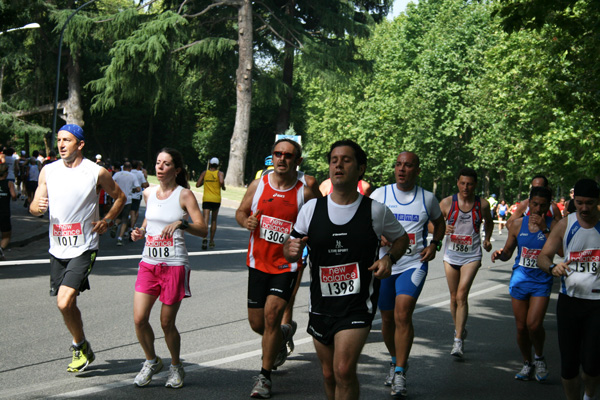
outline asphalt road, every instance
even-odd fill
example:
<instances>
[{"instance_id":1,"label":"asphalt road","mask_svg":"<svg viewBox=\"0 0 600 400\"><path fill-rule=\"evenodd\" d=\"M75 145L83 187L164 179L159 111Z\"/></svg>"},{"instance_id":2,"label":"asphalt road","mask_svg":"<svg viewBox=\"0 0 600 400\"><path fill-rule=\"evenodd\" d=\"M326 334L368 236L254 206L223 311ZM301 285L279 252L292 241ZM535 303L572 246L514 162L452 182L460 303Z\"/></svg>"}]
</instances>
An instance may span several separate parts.
<instances>
[{"instance_id":1,"label":"asphalt road","mask_svg":"<svg viewBox=\"0 0 600 400\"><path fill-rule=\"evenodd\" d=\"M188 250L193 253L191 283L192 297L183 301L177 324L182 337L182 354L186 371L185 386L179 390L165 389L166 372L156 375L150 386L142 389L134 387L133 379L141 367L143 353L136 339L132 317L133 291L142 243L129 243L119 248L107 234L101 240L101 249L91 277L91 289L79 297L87 337L96 353L96 361L82 374L70 374L65 371L71 356L69 349L71 339L56 308L55 299L48 296L47 240L41 240L11 252L12 259L30 260L17 265L0 265L0 277L2 281L0 319L0 399L65 398L106 399L163 398L246 399L260 368L260 337L251 331L247 321L245 251L249 234L234 223L234 210L225 208L221 212L216 251L200 251L200 239L188 235ZM430 264L430 272L414 316L416 336L410 359L408 378L409 399L564 399L560 383L555 314L557 292L554 288L545 324L547 333L546 352L550 375L546 383L514 381L514 375L521 366L507 284L510 277L511 263L491 263L486 252L484 262L472 288L470 301L469 336L465 343L465 358L461 362L449 355L453 336L453 327L448 304L449 297L440 256ZM306 273L295 306L295 318L299 327L295 337L296 349L285 365L273 373L273 397L279 399L324 399L320 369L311 339L306 332L307 319L308 279ZM378 316L358 364L362 399L389 399L389 389L382 384L388 369L388 358L381 337L381 324ZM151 320L155 329L157 353L168 363L169 359L158 318L161 306L156 303ZM502 247L506 236L496 236L495 249Z\"/></svg>"}]
</instances>

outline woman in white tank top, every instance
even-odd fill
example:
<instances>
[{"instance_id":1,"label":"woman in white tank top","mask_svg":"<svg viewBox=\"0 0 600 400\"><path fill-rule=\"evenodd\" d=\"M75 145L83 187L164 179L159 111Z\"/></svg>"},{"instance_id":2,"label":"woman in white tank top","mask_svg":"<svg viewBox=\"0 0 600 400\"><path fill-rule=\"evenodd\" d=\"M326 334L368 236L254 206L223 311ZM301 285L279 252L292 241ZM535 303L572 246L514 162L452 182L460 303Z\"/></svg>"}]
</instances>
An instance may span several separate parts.
<instances>
[{"instance_id":1,"label":"woman in white tank top","mask_svg":"<svg viewBox=\"0 0 600 400\"><path fill-rule=\"evenodd\" d=\"M176 316L183 298L191 296L189 285L190 268L183 230L187 230L190 234L206 237L208 230L194 195L190 190L181 154L176 149L164 148L157 154L156 173L159 184L143 192L146 209L146 214L142 226L131 233L132 240L146 239L142 260L139 265L134 298L134 318L136 334L146 357L143 367L133 382L138 386L146 386L151 382L152 376L163 368L162 360L156 355L154 345L154 334L149 322L150 311L158 298L163 303L161 310L161 318L165 340L171 356L171 364L168 378L165 387L179 388L183 386L184 371L179 356L180 336L175 324ZM187 220L191 217L192 223Z\"/></svg>"}]
</instances>

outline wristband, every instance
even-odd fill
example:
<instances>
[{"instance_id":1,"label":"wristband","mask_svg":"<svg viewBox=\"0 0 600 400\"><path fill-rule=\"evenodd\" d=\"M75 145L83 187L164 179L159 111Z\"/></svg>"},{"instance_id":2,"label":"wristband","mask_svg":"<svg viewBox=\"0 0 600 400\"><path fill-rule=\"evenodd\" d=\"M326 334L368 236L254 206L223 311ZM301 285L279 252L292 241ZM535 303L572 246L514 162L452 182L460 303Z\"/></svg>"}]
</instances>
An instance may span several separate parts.
<instances>
[{"instance_id":1,"label":"wristband","mask_svg":"<svg viewBox=\"0 0 600 400\"><path fill-rule=\"evenodd\" d=\"M179 229L184 230L188 229L189 227L189 222L187 220L183 219L180 220L181 224L179 228Z\"/></svg>"},{"instance_id":2,"label":"wristband","mask_svg":"<svg viewBox=\"0 0 600 400\"><path fill-rule=\"evenodd\" d=\"M388 252L383 256L388 255L392 263L393 266L397 261L392 255L390 252Z\"/></svg>"},{"instance_id":3,"label":"wristband","mask_svg":"<svg viewBox=\"0 0 600 400\"><path fill-rule=\"evenodd\" d=\"M431 239L431 243L436 245L436 251L440 251L442 246L442 242L441 240L437 240L433 239L432 241Z\"/></svg>"}]
</instances>

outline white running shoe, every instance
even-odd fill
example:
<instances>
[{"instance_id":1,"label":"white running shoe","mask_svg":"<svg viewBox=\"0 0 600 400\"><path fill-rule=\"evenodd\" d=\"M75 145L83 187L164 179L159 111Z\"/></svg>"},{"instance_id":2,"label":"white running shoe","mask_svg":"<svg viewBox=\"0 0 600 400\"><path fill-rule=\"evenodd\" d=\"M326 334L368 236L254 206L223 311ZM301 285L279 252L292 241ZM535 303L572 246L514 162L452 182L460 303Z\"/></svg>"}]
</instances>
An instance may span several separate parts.
<instances>
[{"instance_id":1,"label":"white running shoe","mask_svg":"<svg viewBox=\"0 0 600 400\"><path fill-rule=\"evenodd\" d=\"M546 380L549 374L546 362L544 358L540 358L542 359L538 359L534 360L533 364L535 369L535 377L537 381L542 382Z\"/></svg>"},{"instance_id":2,"label":"white running shoe","mask_svg":"<svg viewBox=\"0 0 600 400\"><path fill-rule=\"evenodd\" d=\"M390 367L388 375L387 375L385 380L384 383L385 386L391 386L393 382L395 370L395 365L394 363L390 363Z\"/></svg>"},{"instance_id":3,"label":"white running shoe","mask_svg":"<svg viewBox=\"0 0 600 400\"><path fill-rule=\"evenodd\" d=\"M250 397L254 398L258 398L267 399L271 397L271 381L264 376L263 374L259 374L255 379L256 381L251 392Z\"/></svg>"},{"instance_id":4,"label":"white running shoe","mask_svg":"<svg viewBox=\"0 0 600 400\"><path fill-rule=\"evenodd\" d=\"M170 365L169 373L167 381L165 387L169 388L173 388L177 389L183 387L183 380L185 376L185 372L181 363L177 365Z\"/></svg>"},{"instance_id":5,"label":"white running shoe","mask_svg":"<svg viewBox=\"0 0 600 400\"><path fill-rule=\"evenodd\" d=\"M531 379L531 377L533 370L533 364L532 366L528 361L524 362L523 366L519 373L516 374L515 377L516 380L520 380L527 381Z\"/></svg>"},{"instance_id":6,"label":"white running shoe","mask_svg":"<svg viewBox=\"0 0 600 400\"><path fill-rule=\"evenodd\" d=\"M405 372L396 372L394 374L391 391L391 395L393 398L402 399L407 396L406 377Z\"/></svg>"},{"instance_id":7,"label":"white running shoe","mask_svg":"<svg viewBox=\"0 0 600 400\"><path fill-rule=\"evenodd\" d=\"M157 357L157 363L151 363L147 360L143 363L143 367L134 380L134 384L139 387L147 386L152 380L152 376L157 373L161 371L163 367L163 363L161 358Z\"/></svg>"},{"instance_id":8,"label":"white running shoe","mask_svg":"<svg viewBox=\"0 0 600 400\"><path fill-rule=\"evenodd\" d=\"M463 348L463 340L458 339L454 339L453 346L450 354L455 357L462 358L464 353Z\"/></svg>"}]
</instances>

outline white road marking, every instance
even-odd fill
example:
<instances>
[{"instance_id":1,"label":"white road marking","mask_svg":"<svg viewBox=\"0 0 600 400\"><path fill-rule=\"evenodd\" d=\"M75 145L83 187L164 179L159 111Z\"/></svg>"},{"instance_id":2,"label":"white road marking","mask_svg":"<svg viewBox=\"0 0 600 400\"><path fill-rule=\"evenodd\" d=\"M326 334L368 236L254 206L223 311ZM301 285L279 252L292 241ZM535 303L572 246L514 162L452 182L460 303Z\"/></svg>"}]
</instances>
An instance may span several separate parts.
<instances>
[{"instance_id":1,"label":"white road marking","mask_svg":"<svg viewBox=\"0 0 600 400\"><path fill-rule=\"evenodd\" d=\"M262 349L252 351L201 363L186 365L186 372L190 372L238 361L248 358L262 355ZM121 381L106 384L52 396L52 398L70 398L95 394L104 391L121 387L132 386L133 378ZM450 300L445 300L434 304L417 308L414 312L414 314L440 308L449 304ZM476 297L508 286L504 284L499 284L494 286L486 288L470 294L469 298ZM293 340L296 346L312 342L312 336L307 336L302 338ZM199 355L216 352L217 349L203 351L202 352L194 353L181 357L182 359L191 358ZM234 345L236 347L257 342L260 340L253 340ZM168 370L155 375L163 378L168 375ZM381 324L381 319L377 319L373 321L373 325L377 325ZM230 346L222 346L219 350L233 348Z\"/></svg>"}]
</instances>

